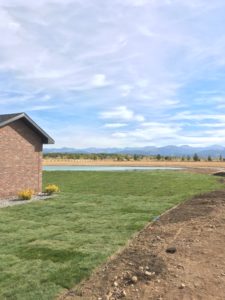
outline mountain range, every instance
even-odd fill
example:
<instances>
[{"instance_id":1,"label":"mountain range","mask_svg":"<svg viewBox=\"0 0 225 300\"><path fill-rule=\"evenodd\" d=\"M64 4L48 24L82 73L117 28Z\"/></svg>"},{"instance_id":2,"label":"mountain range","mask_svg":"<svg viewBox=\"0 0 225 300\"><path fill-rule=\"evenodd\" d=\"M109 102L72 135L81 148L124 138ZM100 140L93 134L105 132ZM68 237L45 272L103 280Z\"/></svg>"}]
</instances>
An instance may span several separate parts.
<instances>
[{"instance_id":1,"label":"mountain range","mask_svg":"<svg viewBox=\"0 0 225 300\"><path fill-rule=\"evenodd\" d=\"M176 156L178 157L190 155L191 156L195 154L195 152L199 156L204 158L209 156L214 157L218 157L220 156L225 157L225 147L217 145L213 145L208 147L192 147L187 145L179 146L171 145L167 145L169 146L159 147L150 146L142 147L138 147L116 148L87 148L79 149L62 147L64 148L48 148L44 149L44 153L77 153L94 154L98 153L117 154L126 154L151 155L155 155L159 154L165 156Z\"/></svg>"}]
</instances>

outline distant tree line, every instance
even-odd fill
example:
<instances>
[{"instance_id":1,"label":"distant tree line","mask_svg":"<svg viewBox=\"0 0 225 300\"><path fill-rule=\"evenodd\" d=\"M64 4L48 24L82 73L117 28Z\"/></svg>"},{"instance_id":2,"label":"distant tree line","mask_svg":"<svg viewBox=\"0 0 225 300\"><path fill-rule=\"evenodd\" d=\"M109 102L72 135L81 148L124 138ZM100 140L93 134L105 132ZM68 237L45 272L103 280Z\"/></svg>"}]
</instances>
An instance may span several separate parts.
<instances>
[{"instance_id":1,"label":"distant tree line","mask_svg":"<svg viewBox=\"0 0 225 300\"><path fill-rule=\"evenodd\" d=\"M95 154L75 153L44 153L43 157L47 159L49 158L60 159L69 159L78 160L82 159L101 160L112 159L118 161L128 161L133 160L138 161L136 160L141 160L146 156L141 155L133 154L135 155L121 154L117 154L99 153Z\"/></svg>"},{"instance_id":2,"label":"distant tree line","mask_svg":"<svg viewBox=\"0 0 225 300\"><path fill-rule=\"evenodd\" d=\"M128 154L120 154L98 153L90 154L88 153L44 153L44 155L43 155L45 159L69 159L78 160L82 159L99 160L106 160L110 159L116 161L135 161L148 160L169 161L221 161L225 161L221 154L218 158L213 158L209 155L208 157L204 158L200 157L196 152L194 155L174 156L165 155L165 156L160 154L154 155L150 155Z\"/></svg>"}]
</instances>

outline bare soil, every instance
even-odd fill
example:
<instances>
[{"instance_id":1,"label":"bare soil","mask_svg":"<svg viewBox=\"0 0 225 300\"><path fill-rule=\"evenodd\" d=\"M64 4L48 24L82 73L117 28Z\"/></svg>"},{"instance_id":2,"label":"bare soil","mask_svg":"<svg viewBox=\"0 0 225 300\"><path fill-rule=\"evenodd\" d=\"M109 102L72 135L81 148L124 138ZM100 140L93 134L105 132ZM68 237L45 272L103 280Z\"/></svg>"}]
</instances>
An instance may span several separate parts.
<instances>
[{"instance_id":1,"label":"bare soil","mask_svg":"<svg viewBox=\"0 0 225 300\"><path fill-rule=\"evenodd\" d=\"M133 300L140 299L144 300L151 299L185 300L192 299L210 299L214 300L221 299L225 299L225 191L217 191L196 197L186 202L167 212L154 222L149 224L122 250L114 256L104 265L94 272L90 278L71 290L67 291L58 298L61 300L86 300L90 299L107 300L126 299ZM169 247L173 247L171 251L176 253L167 253L166 251Z\"/></svg>"}]
</instances>

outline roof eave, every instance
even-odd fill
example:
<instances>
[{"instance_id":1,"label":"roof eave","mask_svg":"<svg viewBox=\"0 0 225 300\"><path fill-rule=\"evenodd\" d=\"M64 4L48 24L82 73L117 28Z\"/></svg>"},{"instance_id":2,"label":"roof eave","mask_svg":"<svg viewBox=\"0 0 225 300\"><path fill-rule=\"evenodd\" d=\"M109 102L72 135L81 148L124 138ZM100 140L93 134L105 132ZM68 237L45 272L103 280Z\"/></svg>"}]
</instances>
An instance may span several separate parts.
<instances>
[{"instance_id":1,"label":"roof eave","mask_svg":"<svg viewBox=\"0 0 225 300\"><path fill-rule=\"evenodd\" d=\"M52 138L48 138L47 141L48 142L43 142L43 144L55 144L55 142Z\"/></svg>"},{"instance_id":2,"label":"roof eave","mask_svg":"<svg viewBox=\"0 0 225 300\"><path fill-rule=\"evenodd\" d=\"M40 136L42 136L42 140L43 144L53 144L56 142L41 128L25 113L21 113L14 117L0 124L0 128L5 126L13 122L23 118L37 131Z\"/></svg>"},{"instance_id":3,"label":"roof eave","mask_svg":"<svg viewBox=\"0 0 225 300\"><path fill-rule=\"evenodd\" d=\"M23 113L23 117L38 131L40 135L42 135L44 139L43 140L43 144L54 144L55 142L44 130L40 127L25 113Z\"/></svg>"}]
</instances>

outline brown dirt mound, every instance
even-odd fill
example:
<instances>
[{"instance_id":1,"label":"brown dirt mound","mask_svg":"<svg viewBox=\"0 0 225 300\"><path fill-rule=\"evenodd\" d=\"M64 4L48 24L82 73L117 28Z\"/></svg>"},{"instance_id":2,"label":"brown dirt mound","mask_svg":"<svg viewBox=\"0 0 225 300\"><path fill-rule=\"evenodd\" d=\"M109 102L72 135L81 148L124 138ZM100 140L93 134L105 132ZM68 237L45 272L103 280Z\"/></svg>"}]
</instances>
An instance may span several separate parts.
<instances>
[{"instance_id":1,"label":"brown dirt mound","mask_svg":"<svg viewBox=\"0 0 225 300\"><path fill-rule=\"evenodd\" d=\"M225 172L217 172L212 175L216 176L225 177Z\"/></svg>"},{"instance_id":2,"label":"brown dirt mound","mask_svg":"<svg viewBox=\"0 0 225 300\"><path fill-rule=\"evenodd\" d=\"M218 191L195 197L189 201L180 205L162 216L155 223L150 224L137 235L123 251L113 257L93 274L90 279L62 295L59 299L72 300L92 299L105 300L129 299L130 300L141 299L145 300L150 299L184 300L189 299L225 299L225 191ZM168 247L174 247L173 254L165 252Z\"/></svg>"}]
</instances>

